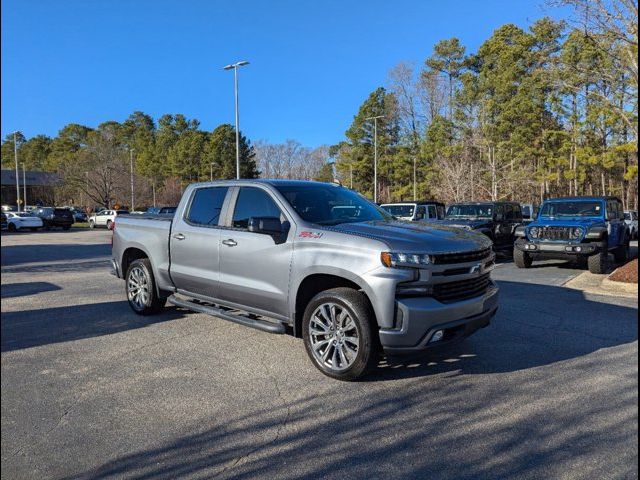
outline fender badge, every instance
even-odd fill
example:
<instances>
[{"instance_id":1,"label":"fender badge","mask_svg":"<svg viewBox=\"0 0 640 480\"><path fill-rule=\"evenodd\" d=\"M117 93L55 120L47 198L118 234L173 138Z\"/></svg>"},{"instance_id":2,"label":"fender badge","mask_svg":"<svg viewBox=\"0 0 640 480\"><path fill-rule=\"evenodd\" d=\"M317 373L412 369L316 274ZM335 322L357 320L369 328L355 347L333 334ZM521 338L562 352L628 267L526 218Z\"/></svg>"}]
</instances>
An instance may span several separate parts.
<instances>
[{"instance_id":1,"label":"fender badge","mask_svg":"<svg viewBox=\"0 0 640 480\"><path fill-rule=\"evenodd\" d=\"M299 235L298 234L299 238L308 238L317 239L322 237L324 233L318 232L307 231L302 231Z\"/></svg>"}]
</instances>

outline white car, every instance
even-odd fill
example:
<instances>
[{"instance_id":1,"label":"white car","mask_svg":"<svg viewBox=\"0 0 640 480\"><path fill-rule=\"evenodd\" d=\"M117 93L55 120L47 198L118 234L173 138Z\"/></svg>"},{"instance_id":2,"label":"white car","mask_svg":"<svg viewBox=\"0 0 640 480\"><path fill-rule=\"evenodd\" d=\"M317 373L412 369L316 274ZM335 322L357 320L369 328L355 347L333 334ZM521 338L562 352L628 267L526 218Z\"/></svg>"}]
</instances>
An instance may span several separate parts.
<instances>
[{"instance_id":1,"label":"white car","mask_svg":"<svg viewBox=\"0 0 640 480\"><path fill-rule=\"evenodd\" d=\"M93 229L97 227L105 227L111 229L114 223L115 219L118 215L127 215L130 213L126 210L111 210L107 209L98 212L90 216L89 221L89 227Z\"/></svg>"},{"instance_id":2,"label":"white car","mask_svg":"<svg viewBox=\"0 0 640 480\"><path fill-rule=\"evenodd\" d=\"M632 239L638 239L638 215L637 211L624 211L625 222L629 228L630 233Z\"/></svg>"},{"instance_id":3,"label":"white car","mask_svg":"<svg viewBox=\"0 0 640 480\"><path fill-rule=\"evenodd\" d=\"M7 218L7 229L14 232L25 229L29 229L33 231L43 227L43 223L42 219L30 213L24 212L6 212L5 214Z\"/></svg>"}]
</instances>

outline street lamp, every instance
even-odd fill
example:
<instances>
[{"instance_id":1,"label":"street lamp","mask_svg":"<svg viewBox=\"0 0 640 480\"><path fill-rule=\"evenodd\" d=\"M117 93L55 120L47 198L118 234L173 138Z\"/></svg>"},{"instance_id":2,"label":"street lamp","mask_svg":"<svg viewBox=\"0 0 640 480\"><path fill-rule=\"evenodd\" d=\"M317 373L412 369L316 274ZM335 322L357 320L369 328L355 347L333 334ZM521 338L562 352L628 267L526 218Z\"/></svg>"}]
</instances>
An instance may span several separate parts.
<instances>
[{"instance_id":1,"label":"street lamp","mask_svg":"<svg viewBox=\"0 0 640 480\"><path fill-rule=\"evenodd\" d=\"M14 144L15 169L16 173L16 191L17 195L16 199L17 207L17 211L20 212L20 197L19 174L18 160L17 149L17 132L15 131L13 132Z\"/></svg>"},{"instance_id":2,"label":"street lamp","mask_svg":"<svg viewBox=\"0 0 640 480\"><path fill-rule=\"evenodd\" d=\"M23 177L23 196L24 208L26 212L27 201L26 186L26 175L25 166L24 162L21 162Z\"/></svg>"},{"instance_id":3,"label":"street lamp","mask_svg":"<svg viewBox=\"0 0 640 480\"><path fill-rule=\"evenodd\" d=\"M210 165L210 180L212 183L213 179L213 170L214 162L211 162Z\"/></svg>"},{"instance_id":4,"label":"street lamp","mask_svg":"<svg viewBox=\"0 0 640 480\"><path fill-rule=\"evenodd\" d=\"M240 179L240 166L239 123L239 112L238 89L238 76L237 72L239 67L250 64L248 61L240 61L233 64L226 65L223 69L226 70L234 69L234 83L235 105L235 122L236 144L236 174L237 179Z\"/></svg>"},{"instance_id":5,"label":"street lamp","mask_svg":"<svg viewBox=\"0 0 640 480\"><path fill-rule=\"evenodd\" d=\"M374 120L374 203L377 203L377 193L378 189L377 174L377 120L384 117L384 115L379 115L377 116L369 117L365 120Z\"/></svg>"},{"instance_id":6,"label":"street lamp","mask_svg":"<svg viewBox=\"0 0 640 480\"><path fill-rule=\"evenodd\" d=\"M134 179L133 158L133 152L136 150L132 148L129 149L130 155L130 177L131 199L131 211L135 211L134 204Z\"/></svg>"}]
</instances>

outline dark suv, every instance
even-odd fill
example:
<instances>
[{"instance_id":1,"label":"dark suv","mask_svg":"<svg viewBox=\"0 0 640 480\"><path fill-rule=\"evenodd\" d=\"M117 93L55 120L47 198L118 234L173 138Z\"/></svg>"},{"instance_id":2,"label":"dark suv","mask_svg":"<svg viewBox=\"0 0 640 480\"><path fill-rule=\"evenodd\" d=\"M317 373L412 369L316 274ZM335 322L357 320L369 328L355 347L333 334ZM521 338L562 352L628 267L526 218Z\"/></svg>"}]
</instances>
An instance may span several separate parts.
<instances>
[{"instance_id":1,"label":"dark suv","mask_svg":"<svg viewBox=\"0 0 640 480\"><path fill-rule=\"evenodd\" d=\"M440 225L447 225L454 226L483 233L493 241L494 249L512 249L515 239L515 229L523 223L523 217L520 204L515 202L478 202L474 203L459 203L450 205L443 221L439 222Z\"/></svg>"},{"instance_id":2,"label":"dark suv","mask_svg":"<svg viewBox=\"0 0 640 480\"><path fill-rule=\"evenodd\" d=\"M53 227L60 227L64 230L69 230L74 222L73 212L69 209L64 208L44 207L39 207L34 210L33 214L41 218L45 229L49 229Z\"/></svg>"}]
</instances>

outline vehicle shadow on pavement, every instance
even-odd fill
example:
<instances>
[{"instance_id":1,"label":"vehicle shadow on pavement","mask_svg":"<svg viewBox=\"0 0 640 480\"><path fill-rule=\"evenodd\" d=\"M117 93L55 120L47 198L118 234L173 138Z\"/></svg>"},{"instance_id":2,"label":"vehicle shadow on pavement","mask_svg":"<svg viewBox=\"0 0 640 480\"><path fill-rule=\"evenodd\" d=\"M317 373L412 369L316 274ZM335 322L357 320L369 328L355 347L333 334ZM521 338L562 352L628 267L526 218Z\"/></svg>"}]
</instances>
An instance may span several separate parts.
<instances>
[{"instance_id":1,"label":"vehicle shadow on pavement","mask_svg":"<svg viewBox=\"0 0 640 480\"><path fill-rule=\"evenodd\" d=\"M77 261L102 257L111 258L111 245L106 244L44 244L22 245L12 245L2 246L1 263L2 267L12 267L27 263L42 262Z\"/></svg>"},{"instance_id":2,"label":"vehicle shadow on pavement","mask_svg":"<svg viewBox=\"0 0 640 480\"><path fill-rule=\"evenodd\" d=\"M60 286L47 282L26 282L18 283L2 284L0 291L0 298L9 298L18 297L53 291L61 290Z\"/></svg>"},{"instance_id":3,"label":"vehicle shadow on pavement","mask_svg":"<svg viewBox=\"0 0 640 480\"><path fill-rule=\"evenodd\" d=\"M3 312L1 323L1 351L5 352L62 342L113 334L123 331L142 328L151 324L174 320L185 315L176 309L166 309L161 315L144 317L134 314L126 301L116 301L73 306L69 306L12 312Z\"/></svg>"},{"instance_id":4,"label":"vehicle shadow on pavement","mask_svg":"<svg viewBox=\"0 0 640 480\"><path fill-rule=\"evenodd\" d=\"M586 299L582 291L562 287L503 281L497 281L501 289L499 310L489 326L463 341L438 351L407 357L384 358L377 369L362 381L386 381L410 377L425 376L450 372L456 375L498 373L511 372L550 364L586 355L600 349L634 342L638 339L637 309L614 304Z\"/></svg>"}]
</instances>

